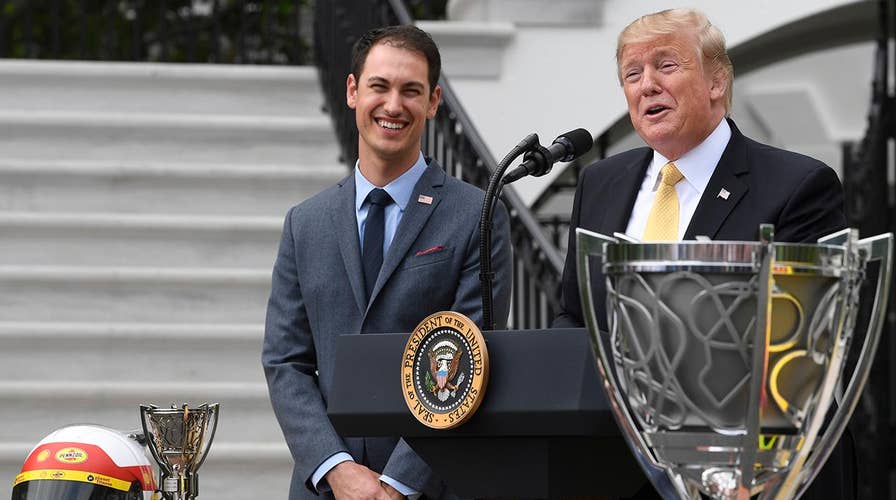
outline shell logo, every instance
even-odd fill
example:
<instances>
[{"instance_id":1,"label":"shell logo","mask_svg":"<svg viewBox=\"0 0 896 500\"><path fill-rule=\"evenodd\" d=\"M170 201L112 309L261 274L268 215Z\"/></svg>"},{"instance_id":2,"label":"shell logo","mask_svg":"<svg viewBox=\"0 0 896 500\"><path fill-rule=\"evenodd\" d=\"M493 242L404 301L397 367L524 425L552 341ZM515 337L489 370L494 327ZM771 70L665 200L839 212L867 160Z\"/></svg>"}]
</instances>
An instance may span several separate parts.
<instances>
[{"instance_id":1,"label":"shell logo","mask_svg":"<svg viewBox=\"0 0 896 500\"><path fill-rule=\"evenodd\" d=\"M49 457L50 455L50 451L46 449L44 449L38 454L37 459L36 457L37 462L42 462L46 461Z\"/></svg>"},{"instance_id":2,"label":"shell logo","mask_svg":"<svg viewBox=\"0 0 896 500\"><path fill-rule=\"evenodd\" d=\"M72 464L82 463L88 460L88 454L83 449L72 447L62 449L56 453L55 458L58 461L63 463Z\"/></svg>"}]
</instances>

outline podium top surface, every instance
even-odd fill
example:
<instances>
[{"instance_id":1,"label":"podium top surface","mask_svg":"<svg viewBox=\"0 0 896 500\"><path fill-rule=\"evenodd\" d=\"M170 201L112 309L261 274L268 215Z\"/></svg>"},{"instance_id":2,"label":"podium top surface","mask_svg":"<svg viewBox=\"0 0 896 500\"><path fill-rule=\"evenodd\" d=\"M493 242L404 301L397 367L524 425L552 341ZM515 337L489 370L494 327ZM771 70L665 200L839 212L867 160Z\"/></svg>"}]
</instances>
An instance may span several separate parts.
<instances>
[{"instance_id":1,"label":"podium top surface","mask_svg":"<svg viewBox=\"0 0 896 500\"><path fill-rule=\"evenodd\" d=\"M474 416L458 428L447 430L430 429L417 421L405 404L400 377L402 355L410 334L386 334L342 335L337 340L337 371L328 403L328 413L337 431L344 436L388 436L401 435L406 437L455 436L583 436L608 437L620 435L600 383L588 333L583 329L550 329L544 330L493 331L484 332L490 360L490 375L483 402ZM366 367L362 375L356 372L359 366Z\"/></svg>"}]
</instances>

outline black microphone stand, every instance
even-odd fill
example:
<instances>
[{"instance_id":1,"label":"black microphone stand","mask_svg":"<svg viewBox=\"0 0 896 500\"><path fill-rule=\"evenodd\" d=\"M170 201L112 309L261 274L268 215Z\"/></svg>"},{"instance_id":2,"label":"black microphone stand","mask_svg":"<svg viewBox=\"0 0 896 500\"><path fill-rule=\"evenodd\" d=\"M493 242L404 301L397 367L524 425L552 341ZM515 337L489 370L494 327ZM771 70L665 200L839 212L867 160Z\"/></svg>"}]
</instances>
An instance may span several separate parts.
<instances>
[{"instance_id":1,"label":"black microphone stand","mask_svg":"<svg viewBox=\"0 0 896 500\"><path fill-rule=\"evenodd\" d=\"M494 330L495 325L492 317L493 301L492 295L494 276L491 266L491 225L492 215L496 205L500 191L503 186L502 178L506 170L515 159L524 153L543 148L539 143L537 133L529 135L513 148L499 163L496 170L492 174L485 194L479 226L480 240L480 277L483 312L483 330Z\"/></svg>"}]
</instances>

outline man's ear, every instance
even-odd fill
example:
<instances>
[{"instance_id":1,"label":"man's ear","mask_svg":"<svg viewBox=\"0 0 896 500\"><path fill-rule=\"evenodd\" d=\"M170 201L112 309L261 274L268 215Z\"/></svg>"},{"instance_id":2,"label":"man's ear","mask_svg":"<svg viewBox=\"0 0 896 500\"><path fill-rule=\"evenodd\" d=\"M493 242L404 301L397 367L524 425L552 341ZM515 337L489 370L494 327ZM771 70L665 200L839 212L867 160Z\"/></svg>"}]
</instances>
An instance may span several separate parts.
<instances>
[{"instance_id":1,"label":"man's ear","mask_svg":"<svg viewBox=\"0 0 896 500\"><path fill-rule=\"evenodd\" d=\"M727 90L729 78L727 74L723 69L719 68L712 73L711 80L710 95L712 100L723 99Z\"/></svg>"},{"instance_id":2,"label":"man's ear","mask_svg":"<svg viewBox=\"0 0 896 500\"><path fill-rule=\"evenodd\" d=\"M441 87L437 84L430 95L429 102L429 107L427 111L427 118L429 119L433 118L436 114L440 102L441 94Z\"/></svg>"},{"instance_id":3,"label":"man's ear","mask_svg":"<svg viewBox=\"0 0 896 500\"><path fill-rule=\"evenodd\" d=\"M356 109L357 100L357 96L358 90L357 83L353 74L349 74L347 78L346 85L346 98L348 107L352 109Z\"/></svg>"}]
</instances>

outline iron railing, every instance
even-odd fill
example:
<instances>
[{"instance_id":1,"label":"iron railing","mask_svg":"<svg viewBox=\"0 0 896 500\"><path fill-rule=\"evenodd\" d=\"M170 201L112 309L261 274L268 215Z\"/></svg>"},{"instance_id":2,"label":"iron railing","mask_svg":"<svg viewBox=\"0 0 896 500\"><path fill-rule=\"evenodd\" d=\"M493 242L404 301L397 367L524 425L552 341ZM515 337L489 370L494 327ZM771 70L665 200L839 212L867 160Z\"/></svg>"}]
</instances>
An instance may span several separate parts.
<instances>
[{"instance_id":1,"label":"iron railing","mask_svg":"<svg viewBox=\"0 0 896 500\"><path fill-rule=\"evenodd\" d=\"M339 136L345 162L352 164L357 156L357 133L353 111L345 106L345 80L348 73L351 46L360 34L373 27L414 22L408 8L399 0L357 1L319 2L315 13L316 57L332 120ZM514 280L510 323L515 328L543 328L549 325L559 303L558 291L563 262L555 247L545 234L529 209L511 186L506 186L502 198L510 213L512 242L514 249ZM490 176L497 168L496 162L446 79L443 75L439 82L442 89L442 100L436 117L428 123L423 139L424 154L439 161L449 174L485 189Z\"/></svg>"},{"instance_id":2,"label":"iron railing","mask_svg":"<svg viewBox=\"0 0 896 500\"><path fill-rule=\"evenodd\" d=\"M311 0L60 0L0 0L0 58L61 59L211 63L276 64L302 65L310 61L311 42L310 19Z\"/></svg>"},{"instance_id":3,"label":"iron railing","mask_svg":"<svg viewBox=\"0 0 896 500\"><path fill-rule=\"evenodd\" d=\"M870 108L865 136L858 144L843 144L845 200L850 226L858 229L862 235L872 235L890 231L896 232L896 223L893 185L888 182L888 168L893 158L888 146L896 137L896 98L890 88L891 43L896 33L896 3L892 0L878 0L878 35L873 76ZM892 334L896 329L893 302L885 329L892 335L883 335L867 385L851 422L857 450L858 464L857 471L858 499L894 498L896 491L893 480L896 463L893 453L896 407L896 369L892 362L896 353L896 346ZM860 309L859 324L866 324L870 315L868 307ZM862 290L865 297L873 296L873 288L869 285Z\"/></svg>"}]
</instances>

